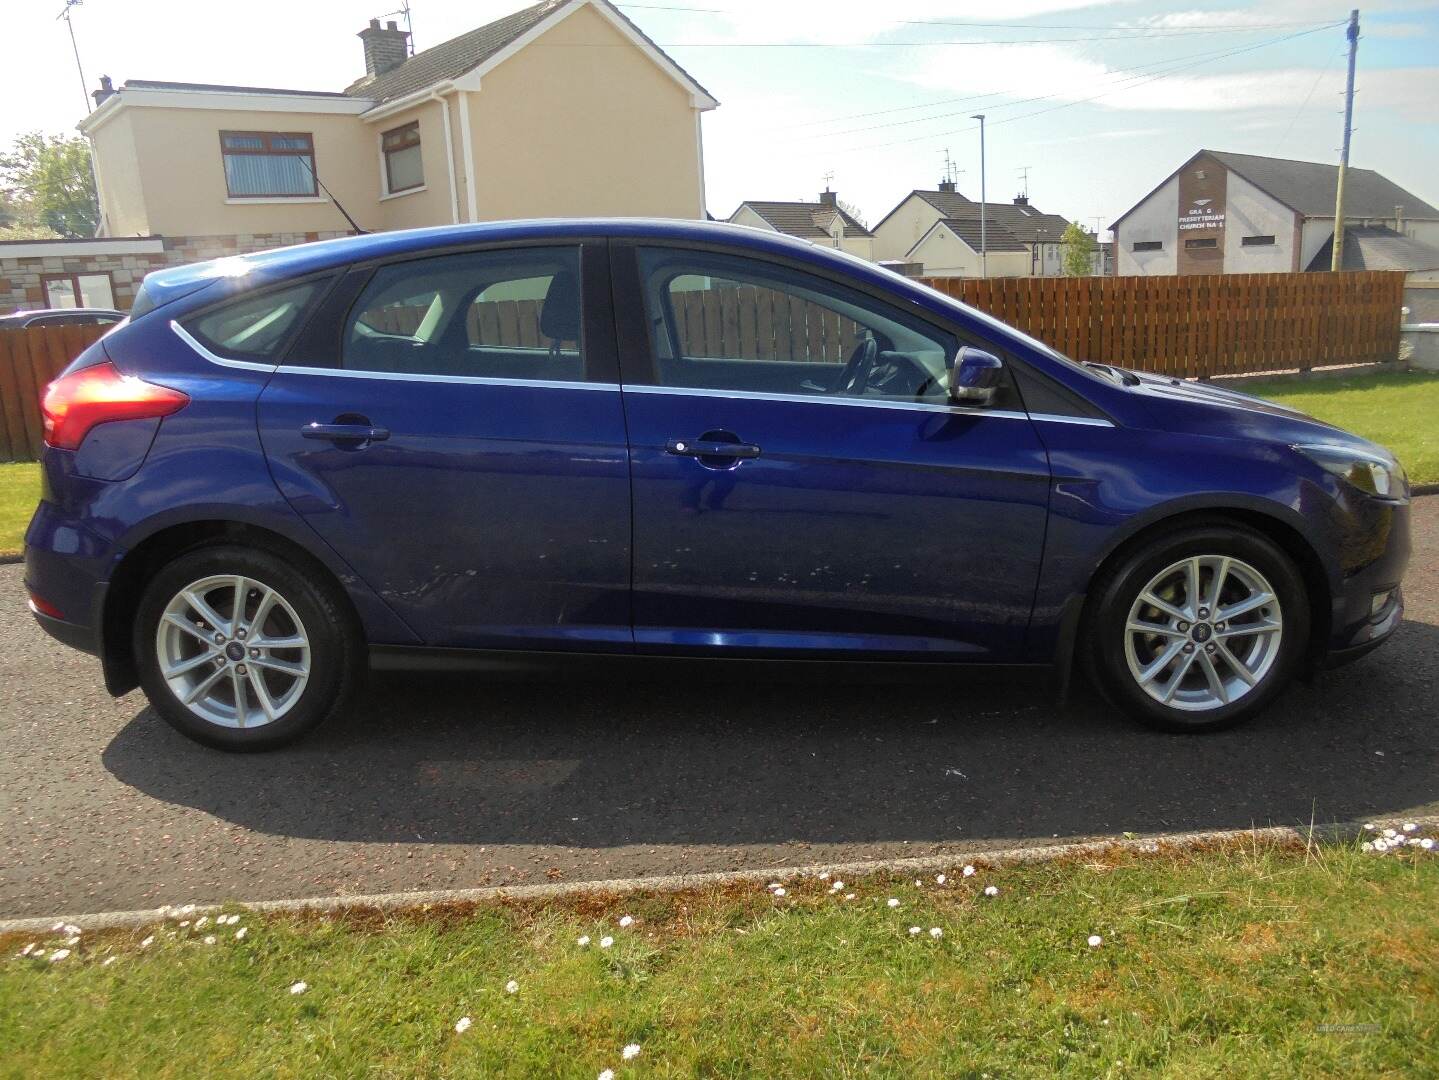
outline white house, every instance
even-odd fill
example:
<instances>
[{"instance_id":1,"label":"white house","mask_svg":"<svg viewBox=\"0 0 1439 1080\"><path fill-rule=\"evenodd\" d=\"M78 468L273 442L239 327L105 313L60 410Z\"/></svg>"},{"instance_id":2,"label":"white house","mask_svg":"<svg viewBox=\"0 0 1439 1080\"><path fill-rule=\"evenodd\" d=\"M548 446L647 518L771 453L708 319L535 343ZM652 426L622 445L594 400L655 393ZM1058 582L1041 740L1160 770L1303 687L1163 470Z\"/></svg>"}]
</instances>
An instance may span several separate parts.
<instances>
[{"instance_id":1,"label":"white house","mask_svg":"<svg viewBox=\"0 0 1439 1080\"><path fill-rule=\"evenodd\" d=\"M828 189L820 194L817 203L749 200L742 202L727 220L732 223L791 235L824 246L836 248L867 259L875 259L873 233L840 206L836 193Z\"/></svg>"},{"instance_id":2,"label":"white house","mask_svg":"<svg viewBox=\"0 0 1439 1080\"><path fill-rule=\"evenodd\" d=\"M970 264L957 249L957 244L968 244L959 223L974 223L974 252L979 250L980 204L961 195L953 182L945 181L935 190L913 190L873 229L876 260L925 263L925 274L937 276L970 276L956 268ZM1058 276L1062 274L1061 239L1070 222L1061 216L1040 211L1021 195L1011 203L984 203L984 219L990 276ZM935 229L942 221L952 223L935 234ZM928 259L917 249L924 244ZM977 262L972 276L980 276ZM1015 258L1022 251L1024 259Z\"/></svg>"}]
</instances>

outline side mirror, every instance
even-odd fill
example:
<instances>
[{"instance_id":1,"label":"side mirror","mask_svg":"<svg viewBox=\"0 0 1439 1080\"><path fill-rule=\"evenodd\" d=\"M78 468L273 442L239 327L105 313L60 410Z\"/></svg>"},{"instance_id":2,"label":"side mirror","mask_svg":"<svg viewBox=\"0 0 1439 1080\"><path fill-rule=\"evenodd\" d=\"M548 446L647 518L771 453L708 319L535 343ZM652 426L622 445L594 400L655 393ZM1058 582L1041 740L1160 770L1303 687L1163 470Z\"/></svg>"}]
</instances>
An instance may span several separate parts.
<instances>
[{"instance_id":1,"label":"side mirror","mask_svg":"<svg viewBox=\"0 0 1439 1080\"><path fill-rule=\"evenodd\" d=\"M967 345L959 350L950 380L950 398L956 404L969 407L985 407L991 403L1001 385L1002 379L1003 363L998 357Z\"/></svg>"}]
</instances>

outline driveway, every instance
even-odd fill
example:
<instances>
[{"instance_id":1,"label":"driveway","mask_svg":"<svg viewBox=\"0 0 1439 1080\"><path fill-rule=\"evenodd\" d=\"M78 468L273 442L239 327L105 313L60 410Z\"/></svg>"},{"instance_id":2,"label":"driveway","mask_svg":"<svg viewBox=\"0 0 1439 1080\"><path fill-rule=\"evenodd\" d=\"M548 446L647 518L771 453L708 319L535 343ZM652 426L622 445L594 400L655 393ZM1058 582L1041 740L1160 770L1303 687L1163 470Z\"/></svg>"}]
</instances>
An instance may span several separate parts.
<instances>
[{"instance_id":1,"label":"driveway","mask_svg":"<svg viewBox=\"0 0 1439 1080\"><path fill-rule=\"evenodd\" d=\"M190 744L155 717L137 692L113 701L100 689L98 663L46 639L24 610L20 566L0 568L0 917L106 910L228 899L266 899L613 877L950 852L1023 840L1302 822L1439 810L1439 496L1416 501L1416 554L1406 587L1409 618L1392 643L1359 663L1297 687L1255 724L1202 739L1138 730L1085 692L1061 709L1040 689L1001 678L903 685L845 684L839 674L805 684L771 684L754 675L690 686L671 681L490 683L457 677L377 679L361 706L296 748L262 756L229 756Z\"/></svg>"}]
</instances>

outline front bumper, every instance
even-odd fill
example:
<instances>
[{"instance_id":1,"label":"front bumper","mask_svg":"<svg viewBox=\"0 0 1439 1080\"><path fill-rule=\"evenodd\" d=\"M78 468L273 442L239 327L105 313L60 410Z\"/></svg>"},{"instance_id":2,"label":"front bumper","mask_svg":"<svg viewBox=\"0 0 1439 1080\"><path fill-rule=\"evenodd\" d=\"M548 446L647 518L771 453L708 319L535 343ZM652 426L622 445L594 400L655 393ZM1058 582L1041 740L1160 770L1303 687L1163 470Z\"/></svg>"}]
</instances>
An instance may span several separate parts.
<instances>
[{"instance_id":1,"label":"front bumper","mask_svg":"<svg viewBox=\"0 0 1439 1080\"><path fill-rule=\"evenodd\" d=\"M1333 599L1330 637L1322 662L1327 667L1341 666L1365 655L1385 642L1402 623L1404 607L1401 583L1411 553L1410 506L1407 502L1385 505L1381 513L1368 522L1373 531L1353 542L1373 556L1346 574Z\"/></svg>"}]
</instances>

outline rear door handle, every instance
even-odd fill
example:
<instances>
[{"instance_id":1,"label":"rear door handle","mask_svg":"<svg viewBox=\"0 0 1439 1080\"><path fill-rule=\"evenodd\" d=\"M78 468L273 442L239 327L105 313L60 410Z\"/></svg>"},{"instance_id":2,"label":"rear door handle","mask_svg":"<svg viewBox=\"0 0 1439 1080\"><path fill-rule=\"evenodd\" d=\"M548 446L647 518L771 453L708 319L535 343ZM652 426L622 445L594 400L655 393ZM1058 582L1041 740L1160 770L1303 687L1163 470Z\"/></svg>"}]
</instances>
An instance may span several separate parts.
<instances>
[{"instance_id":1,"label":"rear door handle","mask_svg":"<svg viewBox=\"0 0 1439 1080\"><path fill-rule=\"evenodd\" d=\"M374 442L387 440L390 436L390 431L384 428L361 424L329 423L331 424L313 423L303 426L300 432L303 438L341 442Z\"/></svg>"},{"instance_id":2,"label":"rear door handle","mask_svg":"<svg viewBox=\"0 0 1439 1080\"><path fill-rule=\"evenodd\" d=\"M671 455L695 457L720 457L740 459L752 459L760 456L762 448L753 444L737 443L721 441L676 439L668 441L665 451Z\"/></svg>"}]
</instances>

